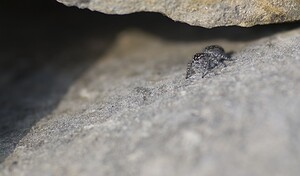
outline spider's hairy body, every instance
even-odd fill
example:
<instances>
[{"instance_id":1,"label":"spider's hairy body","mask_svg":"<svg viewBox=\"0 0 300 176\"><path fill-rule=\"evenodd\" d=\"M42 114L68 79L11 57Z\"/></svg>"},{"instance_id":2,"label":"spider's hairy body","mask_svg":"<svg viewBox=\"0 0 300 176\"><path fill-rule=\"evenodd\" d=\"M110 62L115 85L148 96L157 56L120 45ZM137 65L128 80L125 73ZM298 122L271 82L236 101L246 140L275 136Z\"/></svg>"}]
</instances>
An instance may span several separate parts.
<instances>
[{"instance_id":1,"label":"spider's hairy body","mask_svg":"<svg viewBox=\"0 0 300 176\"><path fill-rule=\"evenodd\" d=\"M188 64L186 78L188 78L197 73L202 73L202 79L206 75L216 67L220 65L226 66L226 63L225 65L224 61L229 60L231 60L229 56L227 55L222 47L216 45L212 45L207 47L200 53L196 53L193 58Z\"/></svg>"}]
</instances>

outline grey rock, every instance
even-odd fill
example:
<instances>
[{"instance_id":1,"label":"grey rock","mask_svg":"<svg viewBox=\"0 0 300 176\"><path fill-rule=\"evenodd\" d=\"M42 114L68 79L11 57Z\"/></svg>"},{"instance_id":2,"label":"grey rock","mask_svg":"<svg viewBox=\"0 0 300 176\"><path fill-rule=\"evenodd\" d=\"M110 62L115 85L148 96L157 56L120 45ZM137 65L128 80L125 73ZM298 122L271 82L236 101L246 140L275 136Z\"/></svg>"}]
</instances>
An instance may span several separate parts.
<instances>
[{"instance_id":1,"label":"grey rock","mask_svg":"<svg viewBox=\"0 0 300 176\"><path fill-rule=\"evenodd\" d=\"M218 26L226 26L235 25L247 27L260 24L266 24L300 20L300 5L298 0L291 0L287 1L277 0L262 0L264 1L250 0L246 1L242 0L185 0L125 0L127 1L117 0L104 1L102 0L56 0L69 6L76 6L80 8L85 8L109 14L124 14L147 11L148 12L158 12L167 16L176 21L179 21L194 25L210 28Z\"/></svg>"},{"instance_id":2,"label":"grey rock","mask_svg":"<svg viewBox=\"0 0 300 176\"><path fill-rule=\"evenodd\" d=\"M48 13L41 18L34 13L28 16L26 8L17 18L12 18L15 13L2 15L8 18L6 23L3 19L0 31L0 131L0 176L20 175L25 176L56 175L76 176L81 175L120 175L124 176L171 175L253 176L278 175L298 176L300 172L300 109L300 28L291 30L287 25L263 26L251 28L216 28L211 30L175 23L158 15L141 14L126 16L110 16L62 6L62 12ZM202 79L200 75L195 75L190 79L185 79L187 64L194 54L212 43L224 47L226 52L235 51L227 67L218 68ZM37 1L44 5L44 1Z\"/></svg>"},{"instance_id":3,"label":"grey rock","mask_svg":"<svg viewBox=\"0 0 300 176\"><path fill-rule=\"evenodd\" d=\"M300 29L272 36L251 43L233 55L235 61L228 66L202 79L201 75L185 80L185 71L188 58L199 45L189 45L163 41L138 31L128 31L119 36L108 53L73 84L58 106L52 112L35 124L17 145L15 149L2 164L1 175L94 175L173 175L223 175L227 176L238 175L284 175L295 176L299 174L300 150L300 70Z\"/></svg>"}]
</instances>

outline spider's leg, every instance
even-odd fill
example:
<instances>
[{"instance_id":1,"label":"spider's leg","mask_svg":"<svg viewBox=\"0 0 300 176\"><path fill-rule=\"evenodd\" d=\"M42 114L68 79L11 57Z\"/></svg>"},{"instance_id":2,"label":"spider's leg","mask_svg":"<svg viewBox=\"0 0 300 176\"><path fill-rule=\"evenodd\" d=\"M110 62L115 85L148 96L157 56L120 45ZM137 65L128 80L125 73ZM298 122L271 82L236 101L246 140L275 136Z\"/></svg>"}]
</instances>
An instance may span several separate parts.
<instances>
[{"instance_id":1,"label":"spider's leg","mask_svg":"<svg viewBox=\"0 0 300 176\"><path fill-rule=\"evenodd\" d=\"M230 61L234 61L234 59L232 59L231 55L226 53L224 53L222 57L224 59L222 60Z\"/></svg>"},{"instance_id":2,"label":"spider's leg","mask_svg":"<svg viewBox=\"0 0 300 176\"><path fill-rule=\"evenodd\" d=\"M232 57L234 53L233 51L228 51L230 52L226 52L225 55L228 59L229 60L233 60Z\"/></svg>"},{"instance_id":3,"label":"spider's leg","mask_svg":"<svg viewBox=\"0 0 300 176\"><path fill-rule=\"evenodd\" d=\"M220 62L217 58L216 59L214 55L212 55L210 60L208 62L208 66L207 70L211 70L218 66L218 65Z\"/></svg>"},{"instance_id":4,"label":"spider's leg","mask_svg":"<svg viewBox=\"0 0 300 176\"><path fill-rule=\"evenodd\" d=\"M208 73L208 71L204 71L206 72L203 72L202 77L203 79Z\"/></svg>"},{"instance_id":5,"label":"spider's leg","mask_svg":"<svg viewBox=\"0 0 300 176\"><path fill-rule=\"evenodd\" d=\"M204 69L206 70L204 72L203 70L202 77L203 79L209 72L209 70L213 69L211 68L212 62L210 59L206 64Z\"/></svg>"},{"instance_id":6,"label":"spider's leg","mask_svg":"<svg viewBox=\"0 0 300 176\"><path fill-rule=\"evenodd\" d=\"M186 79L187 79L192 76L195 72L193 68L193 61L189 61L188 64L187 68Z\"/></svg>"},{"instance_id":7,"label":"spider's leg","mask_svg":"<svg viewBox=\"0 0 300 176\"><path fill-rule=\"evenodd\" d=\"M227 63L226 65L223 61L221 62L220 63L225 67L227 67Z\"/></svg>"}]
</instances>

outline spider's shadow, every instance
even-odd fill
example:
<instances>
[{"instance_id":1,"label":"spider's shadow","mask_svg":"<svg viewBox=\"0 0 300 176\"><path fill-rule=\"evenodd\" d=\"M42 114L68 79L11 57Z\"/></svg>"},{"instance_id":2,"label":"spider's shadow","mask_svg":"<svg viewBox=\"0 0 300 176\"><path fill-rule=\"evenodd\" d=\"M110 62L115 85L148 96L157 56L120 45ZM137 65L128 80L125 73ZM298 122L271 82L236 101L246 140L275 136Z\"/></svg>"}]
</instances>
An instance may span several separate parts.
<instances>
[{"instance_id":1,"label":"spider's shadow","mask_svg":"<svg viewBox=\"0 0 300 176\"><path fill-rule=\"evenodd\" d=\"M230 51L225 53L232 61L233 55L236 53L234 51Z\"/></svg>"}]
</instances>

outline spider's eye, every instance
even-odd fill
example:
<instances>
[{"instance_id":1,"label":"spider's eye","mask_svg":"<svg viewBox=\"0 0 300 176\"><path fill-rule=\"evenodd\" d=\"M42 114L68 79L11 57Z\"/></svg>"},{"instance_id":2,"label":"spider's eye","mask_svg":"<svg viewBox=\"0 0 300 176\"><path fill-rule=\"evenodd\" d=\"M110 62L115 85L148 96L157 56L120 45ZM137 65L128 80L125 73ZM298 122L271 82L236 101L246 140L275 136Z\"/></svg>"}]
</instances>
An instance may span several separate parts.
<instances>
[{"instance_id":1,"label":"spider's eye","mask_svg":"<svg viewBox=\"0 0 300 176\"><path fill-rule=\"evenodd\" d=\"M200 57L196 56L193 58L195 61L199 61Z\"/></svg>"}]
</instances>

